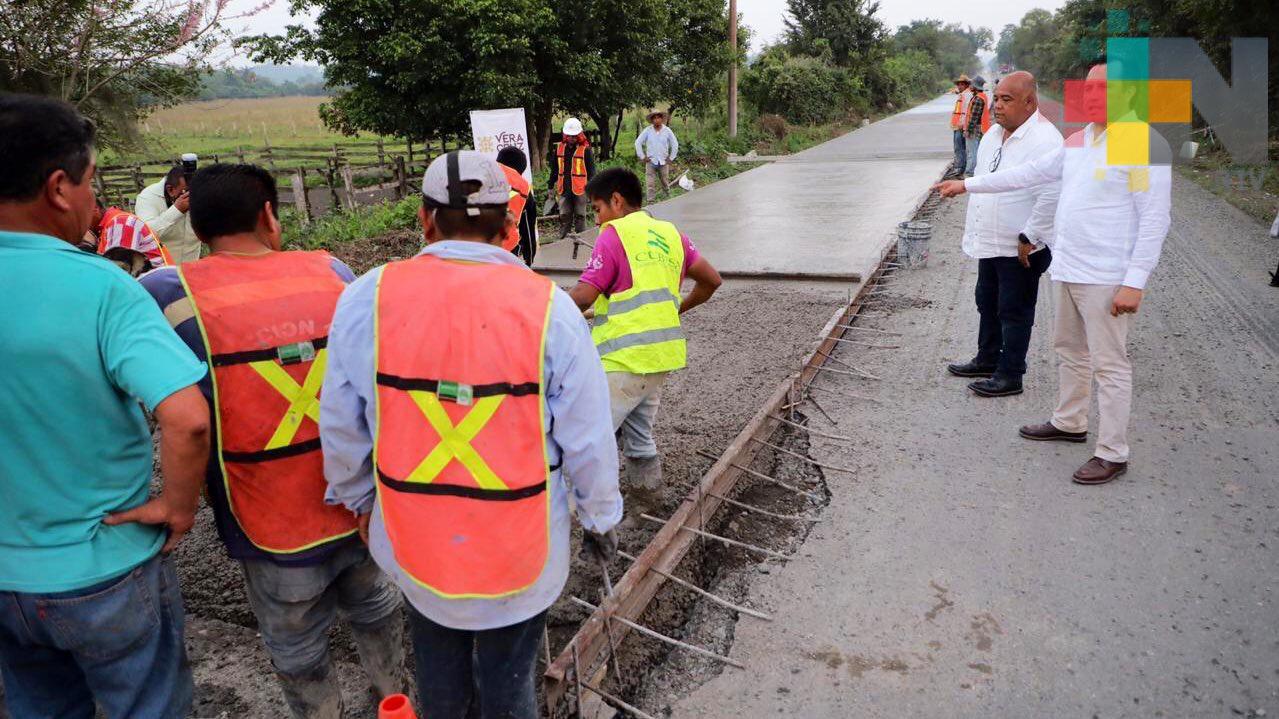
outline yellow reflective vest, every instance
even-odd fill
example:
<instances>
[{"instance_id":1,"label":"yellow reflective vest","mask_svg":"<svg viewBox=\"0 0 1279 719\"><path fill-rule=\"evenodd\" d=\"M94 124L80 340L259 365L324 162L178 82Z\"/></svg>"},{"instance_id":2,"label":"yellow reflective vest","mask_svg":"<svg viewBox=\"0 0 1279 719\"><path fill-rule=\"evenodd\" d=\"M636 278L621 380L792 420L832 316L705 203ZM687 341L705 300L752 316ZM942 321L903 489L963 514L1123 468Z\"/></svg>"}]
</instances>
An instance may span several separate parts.
<instances>
[{"instance_id":1,"label":"yellow reflective vest","mask_svg":"<svg viewBox=\"0 0 1279 719\"><path fill-rule=\"evenodd\" d=\"M602 227L612 227L619 235L634 283L630 288L607 297L599 296L595 302L592 335L605 370L647 374L669 371L686 367L686 344L679 320L680 285L685 257L680 234L673 224L653 218L645 212L638 211L606 223Z\"/></svg>"}]
</instances>

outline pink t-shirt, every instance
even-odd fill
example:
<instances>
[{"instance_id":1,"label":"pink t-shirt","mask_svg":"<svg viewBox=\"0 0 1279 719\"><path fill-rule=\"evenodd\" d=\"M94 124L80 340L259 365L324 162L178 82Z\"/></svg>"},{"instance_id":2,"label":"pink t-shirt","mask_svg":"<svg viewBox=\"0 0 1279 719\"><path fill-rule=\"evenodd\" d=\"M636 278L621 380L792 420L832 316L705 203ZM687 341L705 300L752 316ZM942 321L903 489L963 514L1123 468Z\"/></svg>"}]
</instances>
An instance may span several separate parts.
<instances>
[{"instance_id":1,"label":"pink t-shirt","mask_svg":"<svg viewBox=\"0 0 1279 719\"><path fill-rule=\"evenodd\" d=\"M589 261L578 281L589 284L601 291L606 297L630 289L633 283L630 267L625 255L620 237L612 226L603 229L598 235ZM700 257L699 252L687 236L681 233L680 237L684 253L684 262L681 271L681 281L688 270Z\"/></svg>"}]
</instances>

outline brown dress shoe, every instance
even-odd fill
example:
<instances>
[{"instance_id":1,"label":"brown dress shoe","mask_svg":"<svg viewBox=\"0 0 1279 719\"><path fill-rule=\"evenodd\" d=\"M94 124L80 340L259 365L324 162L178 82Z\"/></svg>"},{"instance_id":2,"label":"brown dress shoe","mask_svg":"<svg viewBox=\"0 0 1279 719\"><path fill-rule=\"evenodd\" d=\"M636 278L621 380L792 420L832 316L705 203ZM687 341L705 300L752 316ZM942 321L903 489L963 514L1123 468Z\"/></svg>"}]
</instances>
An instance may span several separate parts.
<instances>
[{"instance_id":1,"label":"brown dress shoe","mask_svg":"<svg viewBox=\"0 0 1279 719\"><path fill-rule=\"evenodd\" d=\"M1127 462L1112 462L1095 456L1073 473L1073 479L1075 483L1086 485L1095 485L1107 483L1126 472Z\"/></svg>"},{"instance_id":2,"label":"brown dress shoe","mask_svg":"<svg viewBox=\"0 0 1279 719\"><path fill-rule=\"evenodd\" d=\"M1087 432L1067 432L1059 429L1050 422L1039 424L1022 426L1019 430L1020 436L1029 440L1042 441L1060 441L1080 443L1087 441Z\"/></svg>"}]
</instances>

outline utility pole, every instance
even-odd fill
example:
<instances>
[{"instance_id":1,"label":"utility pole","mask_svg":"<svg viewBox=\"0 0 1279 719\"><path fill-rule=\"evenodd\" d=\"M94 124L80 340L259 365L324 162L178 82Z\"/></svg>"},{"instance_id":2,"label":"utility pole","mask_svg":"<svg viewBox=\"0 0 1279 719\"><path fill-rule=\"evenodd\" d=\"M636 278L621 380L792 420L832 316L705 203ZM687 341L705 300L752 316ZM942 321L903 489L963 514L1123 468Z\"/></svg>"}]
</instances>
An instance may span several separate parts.
<instances>
[{"instance_id":1,"label":"utility pole","mask_svg":"<svg viewBox=\"0 0 1279 719\"><path fill-rule=\"evenodd\" d=\"M729 0L729 42L732 59L728 73L728 127L729 137L736 137L738 133L737 108L737 61L738 57L737 36L737 0Z\"/></svg>"}]
</instances>

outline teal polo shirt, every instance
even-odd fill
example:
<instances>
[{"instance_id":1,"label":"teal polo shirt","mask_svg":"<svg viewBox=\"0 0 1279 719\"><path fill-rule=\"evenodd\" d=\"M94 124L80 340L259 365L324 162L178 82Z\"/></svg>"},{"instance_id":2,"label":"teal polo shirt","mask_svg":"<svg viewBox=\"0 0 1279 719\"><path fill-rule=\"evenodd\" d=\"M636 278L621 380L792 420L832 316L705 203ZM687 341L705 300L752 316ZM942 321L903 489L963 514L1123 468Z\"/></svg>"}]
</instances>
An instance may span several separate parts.
<instances>
[{"instance_id":1,"label":"teal polo shirt","mask_svg":"<svg viewBox=\"0 0 1279 719\"><path fill-rule=\"evenodd\" d=\"M0 313L0 590L34 593L60 592L88 587L124 573L156 555L165 540L165 528L135 524L107 527L101 521L107 514L138 506L148 499L153 460L150 432L139 402L150 411L174 392L198 382L207 371L170 328L154 301L137 282L107 260L45 235L0 231L0 269L5 287L4 311Z\"/></svg>"}]
</instances>

